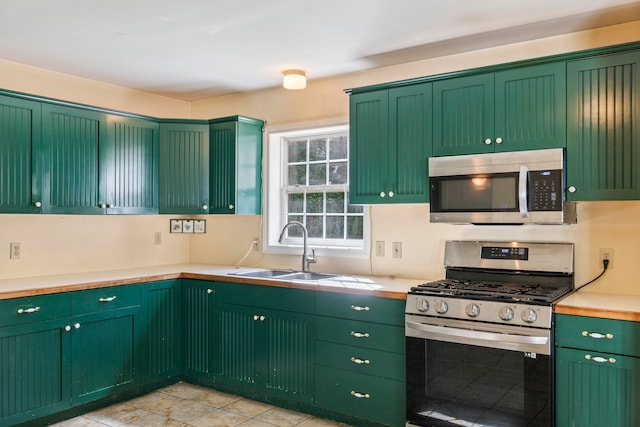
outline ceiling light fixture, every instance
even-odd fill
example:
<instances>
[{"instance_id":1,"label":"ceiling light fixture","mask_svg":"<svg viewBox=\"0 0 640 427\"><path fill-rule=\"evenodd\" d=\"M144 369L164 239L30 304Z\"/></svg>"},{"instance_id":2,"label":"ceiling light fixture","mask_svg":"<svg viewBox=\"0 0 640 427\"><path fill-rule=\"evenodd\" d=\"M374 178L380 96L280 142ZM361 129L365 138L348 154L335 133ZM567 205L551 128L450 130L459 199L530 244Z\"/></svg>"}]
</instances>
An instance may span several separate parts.
<instances>
[{"instance_id":1,"label":"ceiling light fixture","mask_svg":"<svg viewBox=\"0 0 640 427\"><path fill-rule=\"evenodd\" d=\"M283 88L293 90L298 90L306 88L306 76L304 71L298 70L286 70L282 73L284 74L283 83Z\"/></svg>"}]
</instances>

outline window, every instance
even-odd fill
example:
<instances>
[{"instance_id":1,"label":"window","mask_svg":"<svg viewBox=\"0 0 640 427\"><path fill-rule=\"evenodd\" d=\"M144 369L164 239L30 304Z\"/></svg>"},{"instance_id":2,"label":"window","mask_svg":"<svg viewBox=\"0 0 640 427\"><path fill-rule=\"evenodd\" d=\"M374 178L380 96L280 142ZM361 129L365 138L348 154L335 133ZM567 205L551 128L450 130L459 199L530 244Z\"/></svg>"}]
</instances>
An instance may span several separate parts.
<instances>
[{"instance_id":1,"label":"window","mask_svg":"<svg viewBox=\"0 0 640 427\"><path fill-rule=\"evenodd\" d=\"M299 253L303 232L301 228L294 226L287 228L282 244L277 240L285 224L291 221L300 221L307 228L309 246L316 249L319 255L365 255L368 249L368 217L366 208L348 204L348 157L349 139L348 125L318 127L313 129L286 130L270 133L268 139L268 181L267 208L265 214L267 223L265 240L267 244L266 251L284 253Z\"/></svg>"}]
</instances>

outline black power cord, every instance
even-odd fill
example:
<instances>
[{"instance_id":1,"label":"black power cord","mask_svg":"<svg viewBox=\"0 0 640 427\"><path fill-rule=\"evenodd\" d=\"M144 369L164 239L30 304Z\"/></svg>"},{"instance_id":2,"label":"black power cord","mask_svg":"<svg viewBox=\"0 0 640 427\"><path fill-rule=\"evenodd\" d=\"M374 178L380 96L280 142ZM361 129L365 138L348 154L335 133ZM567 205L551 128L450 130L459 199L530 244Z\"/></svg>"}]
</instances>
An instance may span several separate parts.
<instances>
[{"instance_id":1,"label":"black power cord","mask_svg":"<svg viewBox=\"0 0 640 427\"><path fill-rule=\"evenodd\" d=\"M590 284L594 282L603 276L607 270L609 263L609 259L604 259L602 260L603 264L603 269L601 273L596 277L582 286L581 288Z\"/></svg>"}]
</instances>

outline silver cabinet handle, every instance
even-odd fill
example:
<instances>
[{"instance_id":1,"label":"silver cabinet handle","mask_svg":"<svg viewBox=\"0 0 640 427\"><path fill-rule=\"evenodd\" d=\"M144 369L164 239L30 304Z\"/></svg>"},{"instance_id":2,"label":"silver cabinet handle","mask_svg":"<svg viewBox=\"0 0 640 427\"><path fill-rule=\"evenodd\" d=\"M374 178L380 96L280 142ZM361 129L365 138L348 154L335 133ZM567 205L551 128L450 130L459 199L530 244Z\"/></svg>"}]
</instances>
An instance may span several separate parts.
<instances>
[{"instance_id":1,"label":"silver cabinet handle","mask_svg":"<svg viewBox=\"0 0 640 427\"><path fill-rule=\"evenodd\" d=\"M574 186L569 186L567 190L570 193L575 193L577 190L578 189Z\"/></svg>"},{"instance_id":2,"label":"silver cabinet handle","mask_svg":"<svg viewBox=\"0 0 640 427\"><path fill-rule=\"evenodd\" d=\"M19 314L27 314L34 313L40 311L40 307L38 306L36 307L29 308L27 309L18 309L17 312Z\"/></svg>"},{"instance_id":3,"label":"silver cabinet handle","mask_svg":"<svg viewBox=\"0 0 640 427\"><path fill-rule=\"evenodd\" d=\"M258 315L254 315L253 318L254 321L257 321L259 317Z\"/></svg>"},{"instance_id":4,"label":"silver cabinet handle","mask_svg":"<svg viewBox=\"0 0 640 427\"><path fill-rule=\"evenodd\" d=\"M209 288L208 290L207 288L207 294L210 294L214 292L213 289Z\"/></svg>"},{"instance_id":5,"label":"silver cabinet handle","mask_svg":"<svg viewBox=\"0 0 640 427\"><path fill-rule=\"evenodd\" d=\"M589 337L597 339L607 338L608 339L613 339L613 334L609 333L604 334L595 332L582 331L581 335L587 337Z\"/></svg>"},{"instance_id":6,"label":"silver cabinet handle","mask_svg":"<svg viewBox=\"0 0 640 427\"><path fill-rule=\"evenodd\" d=\"M351 305L351 309L355 311L368 311L371 309L367 306L361 306Z\"/></svg>"},{"instance_id":7,"label":"silver cabinet handle","mask_svg":"<svg viewBox=\"0 0 640 427\"><path fill-rule=\"evenodd\" d=\"M363 394L352 390L351 393L351 395L357 398L366 398L366 399L370 398L370 395L367 393Z\"/></svg>"},{"instance_id":8,"label":"silver cabinet handle","mask_svg":"<svg viewBox=\"0 0 640 427\"><path fill-rule=\"evenodd\" d=\"M585 358L585 359L593 361L599 363L610 363L612 364L616 362L616 358L606 358L598 356L592 356L586 353Z\"/></svg>"},{"instance_id":9,"label":"silver cabinet handle","mask_svg":"<svg viewBox=\"0 0 640 427\"><path fill-rule=\"evenodd\" d=\"M64 328L64 330L68 332L71 331L71 327L70 325L66 325Z\"/></svg>"},{"instance_id":10,"label":"silver cabinet handle","mask_svg":"<svg viewBox=\"0 0 640 427\"><path fill-rule=\"evenodd\" d=\"M351 362L358 364L370 364L370 361L367 359L361 359L353 357L350 358Z\"/></svg>"},{"instance_id":11,"label":"silver cabinet handle","mask_svg":"<svg viewBox=\"0 0 640 427\"><path fill-rule=\"evenodd\" d=\"M267 318L263 315L254 315L253 318L253 320L258 321L256 320L263 321Z\"/></svg>"},{"instance_id":12,"label":"silver cabinet handle","mask_svg":"<svg viewBox=\"0 0 640 427\"><path fill-rule=\"evenodd\" d=\"M81 323L76 323L72 326L76 329L79 329L81 325L79 324Z\"/></svg>"},{"instance_id":13,"label":"silver cabinet handle","mask_svg":"<svg viewBox=\"0 0 640 427\"><path fill-rule=\"evenodd\" d=\"M100 298L97 300L100 302L111 302L115 300L116 300L117 297L115 296L110 296L112 297Z\"/></svg>"},{"instance_id":14,"label":"silver cabinet handle","mask_svg":"<svg viewBox=\"0 0 640 427\"><path fill-rule=\"evenodd\" d=\"M394 192L392 191L389 192L389 196L390 198L394 197Z\"/></svg>"},{"instance_id":15,"label":"silver cabinet handle","mask_svg":"<svg viewBox=\"0 0 640 427\"><path fill-rule=\"evenodd\" d=\"M493 141L489 138L486 138L484 141L484 142L486 145L490 145L492 142Z\"/></svg>"},{"instance_id":16,"label":"silver cabinet handle","mask_svg":"<svg viewBox=\"0 0 640 427\"><path fill-rule=\"evenodd\" d=\"M380 192L380 197L384 198L386 196L385 192Z\"/></svg>"},{"instance_id":17,"label":"silver cabinet handle","mask_svg":"<svg viewBox=\"0 0 640 427\"><path fill-rule=\"evenodd\" d=\"M230 204L229 207L230 210L234 209L234 205L232 204Z\"/></svg>"},{"instance_id":18,"label":"silver cabinet handle","mask_svg":"<svg viewBox=\"0 0 640 427\"><path fill-rule=\"evenodd\" d=\"M208 211L208 205L204 204L202 207L202 209L206 211L207 209Z\"/></svg>"},{"instance_id":19,"label":"silver cabinet handle","mask_svg":"<svg viewBox=\"0 0 640 427\"><path fill-rule=\"evenodd\" d=\"M351 331L350 335L357 338L367 338L370 336L369 333L363 333L359 332Z\"/></svg>"},{"instance_id":20,"label":"silver cabinet handle","mask_svg":"<svg viewBox=\"0 0 640 427\"><path fill-rule=\"evenodd\" d=\"M264 321L266 317L263 315L260 316L260 321Z\"/></svg>"},{"instance_id":21,"label":"silver cabinet handle","mask_svg":"<svg viewBox=\"0 0 640 427\"><path fill-rule=\"evenodd\" d=\"M499 137L498 136L495 140L496 144L501 144L503 141L503 139Z\"/></svg>"},{"instance_id":22,"label":"silver cabinet handle","mask_svg":"<svg viewBox=\"0 0 640 427\"><path fill-rule=\"evenodd\" d=\"M107 208L114 208L114 204L107 204Z\"/></svg>"},{"instance_id":23,"label":"silver cabinet handle","mask_svg":"<svg viewBox=\"0 0 640 427\"><path fill-rule=\"evenodd\" d=\"M35 202L34 205L35 207L40 208L42 205L42 203L38 201L39 202Z\"/></svg>"},{"instance_id":24,"label":"silver cabinet handle","mask_svg":"<svg viewBox=\"0 0 640 427\"><path fill-rule=\"evenodd\" d=\"M103 203L102 203L98 206L102 209L106 209L107 205Z\"/></svg>"}]
</instances>

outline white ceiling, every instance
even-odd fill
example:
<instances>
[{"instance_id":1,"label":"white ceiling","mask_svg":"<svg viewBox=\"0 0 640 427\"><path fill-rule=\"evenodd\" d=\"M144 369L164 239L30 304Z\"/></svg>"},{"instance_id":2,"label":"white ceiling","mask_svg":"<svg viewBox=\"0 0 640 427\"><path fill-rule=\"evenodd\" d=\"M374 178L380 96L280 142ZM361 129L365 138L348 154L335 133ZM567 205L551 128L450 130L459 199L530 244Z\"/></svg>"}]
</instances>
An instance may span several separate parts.
<instances>
[{"instance_id":1,"label":"white ceiling","mask_svg":"<svg viewBox=\"0 0 640 427\"><path fill-rule=\"evenodd\" d=\"M194 100L280 85L282 71L291 68L305 70L310 80L465 51L632 21L640 20L640 1L612 0L333 0L0 0L0 59L33 66L185 100Z\"/></svg>"}]
</instances>

